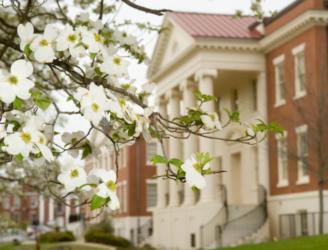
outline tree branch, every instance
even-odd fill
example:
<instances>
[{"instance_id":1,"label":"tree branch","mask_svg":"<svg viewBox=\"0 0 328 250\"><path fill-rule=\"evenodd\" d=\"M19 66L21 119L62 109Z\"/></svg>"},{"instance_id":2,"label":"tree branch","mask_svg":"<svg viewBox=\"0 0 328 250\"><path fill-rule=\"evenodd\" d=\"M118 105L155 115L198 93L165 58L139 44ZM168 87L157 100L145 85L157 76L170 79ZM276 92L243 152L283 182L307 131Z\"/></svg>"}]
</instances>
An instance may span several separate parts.
<instances>
[{"instance_id":1,"label":"tree branch","mask_svg":"<svg viewBox=\"0 0 328 250\"><path fill-rule=\"evenodd\" d=\"M171 10L167 9L153 9L142 6L134 3L129 0L122 0L125 4L135 9L148 13L156 15L161 16L167 12L171 12Z\"/></svg>"}]
</instances>

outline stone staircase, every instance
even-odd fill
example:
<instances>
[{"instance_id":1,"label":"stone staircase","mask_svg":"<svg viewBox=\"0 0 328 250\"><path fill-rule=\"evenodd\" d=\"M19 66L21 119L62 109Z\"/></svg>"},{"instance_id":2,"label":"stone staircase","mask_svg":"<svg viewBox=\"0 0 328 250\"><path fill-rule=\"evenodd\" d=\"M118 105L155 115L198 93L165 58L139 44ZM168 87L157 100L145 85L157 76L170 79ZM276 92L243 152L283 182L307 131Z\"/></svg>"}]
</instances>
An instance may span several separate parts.
<instances>
[{"instance_id":1,"label":"stone staircase","mask_svg":"<svg viewBox=\"0 0 328 250\"><path fill-rule=\"evenodd\" d=\"M222 247L232 246L261 241L265 234L267 221L266 200L266 193L264 187L259 187L259 205L227 205L226 201L224 201L225 206L206 224L201 227L201 240L202 249L208 249Z\"/></svg>"}]
</instances>

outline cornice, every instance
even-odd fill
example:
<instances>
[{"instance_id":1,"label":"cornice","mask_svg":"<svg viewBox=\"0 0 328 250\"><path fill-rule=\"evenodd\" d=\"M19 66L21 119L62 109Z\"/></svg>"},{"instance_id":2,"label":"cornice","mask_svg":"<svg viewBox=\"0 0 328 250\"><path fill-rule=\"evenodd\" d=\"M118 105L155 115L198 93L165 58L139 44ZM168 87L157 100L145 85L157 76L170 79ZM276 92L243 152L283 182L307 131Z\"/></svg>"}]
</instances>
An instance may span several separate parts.
<instances>
[{"instance_id":1,"label":"cornice","mask_svg":"<svg viewBox=\"0 0 328 250\"><path fill-rule=\"evenodd\" d=\"M279 46L284 43L300 34L311 27L315 25L321 25L323 26L328 24L328 10L308 10L302 14L297 17L293 20L265 37L260 41L260 45L265 52L269 51Z\"/></svg>"}]
</instances>

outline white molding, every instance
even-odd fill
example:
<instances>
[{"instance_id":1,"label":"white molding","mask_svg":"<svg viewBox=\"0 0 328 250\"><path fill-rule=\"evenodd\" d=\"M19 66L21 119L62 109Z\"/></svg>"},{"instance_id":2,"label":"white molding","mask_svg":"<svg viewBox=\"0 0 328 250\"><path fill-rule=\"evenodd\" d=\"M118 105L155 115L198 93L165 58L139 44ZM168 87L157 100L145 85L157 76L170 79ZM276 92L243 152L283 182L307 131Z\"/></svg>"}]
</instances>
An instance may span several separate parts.
<instances>
[{"instance_id":1,"label":"white molding","mask_svg":"<svg viewBox=\"0 0 328 250\"><path fill-rule=\"evenodd\" d=\"M275 187L279 188L288 187L289 185L289 183L287 179L283 180L279 180L277 186Z\"/></svg>"},{"instance_id":2,"label":"white molding","mask_svg":"<svg viewBox=\"0 0 328 250\"><path fill-rule=\"evenodd\" d=\"M308 127L307 124L302 124L304 125L301 125L295 128L295 132L296 134L303 133L308 131Z\"/></svg>"},{"instance_id":3,"label":"white molding","mask_svg":"<svg viewBox=\"0 0 328 250\"><path fill-rule=\"evenodd\" d=\"M308 176L301 176L303 177L299 177L296 183L296 185L300 185L309 184L310 182L310 177Z\"/></svg>"},{"instance_id":4,"label":"white molding","mask_svg":"<svg viewBox=\"0 0 328 250\"><path fill-rule=\"evenodd\" d=\"M303 43L299 45L298 46L293 48L292 51L292 53L294 56L304 51L305 49L305 43Z\"/></svg>"},{"instance_id":5,"label":"white molding","mask_svg":"<svg viewBox=\"0 0 328 250\"><path fill-rule=\"evenodd\" d=\"M284 62L285 58L285 55L283 54L279 56L275 58L274 58L272 62L273 62L273 66L274 64L275 66L283 62Z\"/></svg>"},{"instance_id":6,"label":"white molding","mask_svg":"<svg viewBox=\"0 0 328 250\"><path fill-rule=\"evenodd\" d=\"M310 198L315 197L316 199L318 195L318 191L310 191L306 192L292 193L276 195L271 195L268 197L268 201L272 201L289 200L293 200ZM324 196L328 196L328 190L325 190L324 192Z\"/></svg>"},{"instance_id":7,"label":"white molding","mask_svg":"<svg viewBox=\"0 0 328 250\"><path fill-rule=\"evenodd\" d=\"M261 47L266 51L271 50L292 39L314 25L326 25L328 22L328 12L325 10L309 10L298 16L291 21L287 23L270 34L260 41Z\"/></svg>"}]
</instances>

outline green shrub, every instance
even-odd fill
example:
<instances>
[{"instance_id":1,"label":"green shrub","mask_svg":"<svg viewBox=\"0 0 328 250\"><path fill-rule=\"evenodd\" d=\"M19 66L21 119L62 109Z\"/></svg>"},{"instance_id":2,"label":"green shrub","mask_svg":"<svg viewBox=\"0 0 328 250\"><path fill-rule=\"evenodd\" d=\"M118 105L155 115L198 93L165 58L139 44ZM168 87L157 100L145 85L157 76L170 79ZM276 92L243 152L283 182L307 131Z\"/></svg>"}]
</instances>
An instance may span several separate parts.
<instances>
[{"instance_id":1,"label":"green shrub","mask_svg":"<svg viewBox=\"0 0 328 250\"><path fill-rule=\"evenodd\" d=\"M75 241L75 237L71 231L66 231L64 232L48 232L40 235L40 242L45 243L63 242Z\"/></svg>"},{"instance_id":2,"label":"green shrub","mask_svg":"<svg viewBox=\"0 0 328 250\"><path fill-rule=\"evenodd\" d=\"M85 241L88 242L99 243L114 246L118 247L127 248L131 246L131 242L126 239L122 237L118 237L113 235L112 234L100 231L93 230L89 230L85 235Z\"/></svg>"}]
</instances>

